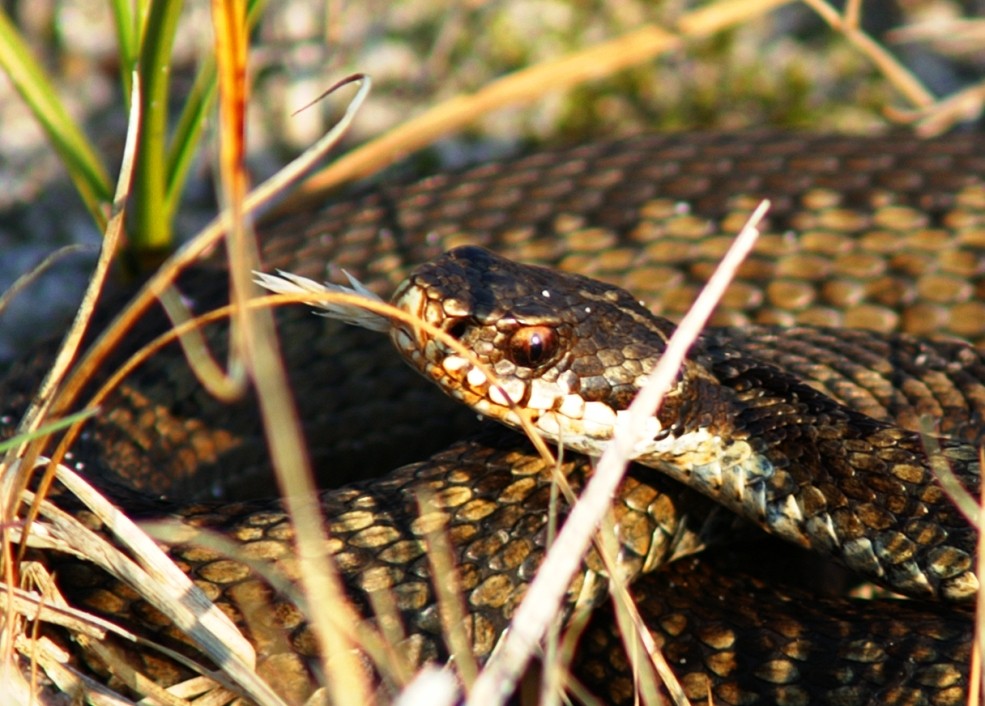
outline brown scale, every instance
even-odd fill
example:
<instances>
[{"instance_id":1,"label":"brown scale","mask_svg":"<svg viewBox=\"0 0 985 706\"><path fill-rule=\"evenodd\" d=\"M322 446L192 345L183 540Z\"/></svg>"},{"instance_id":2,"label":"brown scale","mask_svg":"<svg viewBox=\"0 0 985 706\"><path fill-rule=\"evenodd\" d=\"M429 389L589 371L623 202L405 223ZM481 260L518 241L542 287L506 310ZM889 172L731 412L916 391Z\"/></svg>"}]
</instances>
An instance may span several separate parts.
<instances>
[{"instance_id":1,"label":"brown scale","mask_svg":"<svg viewBox=\"0 0 985 706\"><path fill-rule=\"evenodd\" d=\"M971 654L971 611L946 609L940 605L888 599L829 600L801 586L785 584L777 571L766 581L742 566L743 561L755 560L777 566L792 560L780 547L772 557L760 547L753 551L715 552L713 557L680 560L661 572L644 576L635 587L640 612L692 703L712 703L722 706L752 705L805 706L816 704L933 704L937 706L958 706L967 703L967 667ZM634 685L610 609L595 615L576 653L574 670L591 690L606 694L610 704L633 704Z\"/></svg>"},{"instance_id":2,"label":"brown scale","mask_svg":"<svg viewBox=\"0 0 985 706\"><path fill-rule=\"evenodd\" d=\"M684 312L753 206L761 196L774 200L761 243L716 314L715 324L856 325L985 342L985 143L979 135L958 135L919 143L909 138L712 133L639 137L538 154L407 184L385 184L322 208L295 213L264 230L264 269L280 268L322 280L343 267L386 296L413 266L461 243L483 244L514 259L557 266L620 284L672 319ZM288 369L295 373L313 459L324 475L338 479L374 460L385 468L426 455L467 428L467 413L447 408L424 415L441 399L406 372L383 340L339 338L339 329L305 312L282 312ZM134 485L177 496L255 489L254 473L267 465L253 407L249 401L231 410L206 399L181 365L165 354L135 376L74 454L100 477L126 469ZM767 335L749 334L746 344L797 376L812 372L813 384L868 414L900 419L908 428L924 410L941 411L941 431L969 440L981 435L982 377L972 366L952 381L928 385L919 369L870 375L853 365L852 349L811 363L811 350L776 348ZM273 560L291 573L286 545L293 535L277 505L231 506L193 513L193 522L226 530L251 553ZM290 696L307 693L310 676L293 651L309 654L312 642L294 605L275 596L271 622L278 625L265 664ZM332 513L336 556L356 587L369 566L392 566L384 558L420 562L412 537L361 547L338 540L358 533L359 521L377 522L338 506ZM175 552L235 616L231 585L255 591L240 565L189 547ZM616 513L654 518L669 536L677 529L673 498L635 480L624 488ZM153 610L132 608L136 593L118 586L93 592L112 615L153 617ZM37 376L19 369L2 380L4 412L18 413ZM185 292L197 294L202 310L221 303L224 280L207 268L203 277L188 279ZM687 682L724 693L737 689L725 659L719 675L682 670ZM940 657L939 672L955 678L922 681L964 692L967 660ZM165 659L141 651L138 656L166 681L178 674ZM423 579L401 595L415 611L430 589ZM670 618L653 617L657 629L674 622L692 629L694 620L683 607ZM515 567L524 547L512 544L496 561ZM958 654L968 644L967 621L958 613ZM326 496L325 505L352 502L360 490ZM426 639L417 645L417 660L444 647ZM637 554L648 544L648 533L632 532ZM160 433L148 436L133 425L150 420ZM469 521L455 535L466 541L478 531ZM472 569L461 569L469 586L484 585ZM599 690L616 695L615 677ZM199 458L214 458L199 478ZM423 613L411 612L407 620L427 623ZM626 520L626 527L645 528L650 523ZM247 471L242 479L229 477L231 469ZM173 479L196 475L172 488Z\"/></svg>"}]
</instances>

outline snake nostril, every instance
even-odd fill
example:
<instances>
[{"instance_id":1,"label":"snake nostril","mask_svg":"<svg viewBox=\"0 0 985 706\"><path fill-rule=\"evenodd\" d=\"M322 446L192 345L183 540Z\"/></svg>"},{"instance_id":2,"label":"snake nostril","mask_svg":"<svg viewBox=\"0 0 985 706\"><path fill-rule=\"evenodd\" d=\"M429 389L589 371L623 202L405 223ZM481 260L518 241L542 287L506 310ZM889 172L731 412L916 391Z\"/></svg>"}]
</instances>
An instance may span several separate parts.
<instances>
[{"instance_id":1,"label":"snake nostril","mask_svg":"<svg viewBox=\"0 0 985 706\"><path fill-rule=\"evenodd\" d=\"M461 340L464 336L469 326L469 321L464 318L459 318L450 321L445 327L445 331L452 337L457 340Z\"/></svg>"}]
</instances>

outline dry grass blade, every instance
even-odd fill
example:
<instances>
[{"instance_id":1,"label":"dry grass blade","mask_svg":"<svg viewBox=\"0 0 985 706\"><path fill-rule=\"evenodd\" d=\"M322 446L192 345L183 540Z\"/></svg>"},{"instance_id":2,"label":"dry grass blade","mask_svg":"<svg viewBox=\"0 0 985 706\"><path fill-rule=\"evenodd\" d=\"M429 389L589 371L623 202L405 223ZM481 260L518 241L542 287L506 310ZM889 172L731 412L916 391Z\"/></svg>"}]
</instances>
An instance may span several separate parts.
<instances>
[{"instance_id":1,"label":"dry grass blade","mask_svg":"<svg viewBox=\"0 0 985 706\"><path fill-rule=\"evenodd\" d=\"M61 384L77 351L108 272L122 234L126 200L129 192L138 132L132 127L128 132L111 217L107 225L102 248L79 309L54 361L48 371L38 392L18 425L18 431L29 436L44 424L50 411L60 412L58 395ZM17 508L28 482L28 472L34 469L34 461L40 452L43 439L36 439L13 448L0 459L0 521L5 525L14 521L17 515ZM9 587L14 585L14 553L11 543L11 534L5 531L0 534L4 580ZM0 643L0 662L5 668L13 663L13 646L10 640ZM54 467L49 465L39 486L42 494L53 479ZM30 525L37 512L36 504L28 513L24 521L24 533L29 532ZM131 126L136 126L139 113L138 101L134 101L130 116ZM14 625L9 603L4 619L4 629ZM140 86L135 77L133 85L134 96L139 96Z\"/></svg>"},{"instance_id":2,"label":"dry grass blade","mask_svg":"<svg viewBox=\"0 0 985 706\"><path fill-rule=\"evenodd\" d=\"M103 286L122 236L125 210L132 175L133 161L138 136L135 129L129 129L113 205L113 213L108 223L99 257L76 316L64 339L60 353L52 365L31 407L25 415L20 430L30 431L40 424L52 400L52 395L68 370L69 365L77 350L83 336L96 301ZM139 81L134 74L132 105L128 125L135 126L139 122Z\"/></svg>"},{"instance_id":3,"label":"dry grass blade","mask_svg":"<svg viewBox=\"0 0 985 706\"><path fill-rule=\"evenodd\" d=\"M298 586L266 561L252 558L244 553L242 545L220 534L197 527L190 527L176 521L166 520L142 523L141 527L149 536L167 544L182 544L198 547L233 560L248 567L278 594L287 597L305 615L310 614L313 609ZM398 643L403 636L396 630L380 634L366 623L347 623L333 623L333 629L343 634L351 641L359 644L361 649L378 668L384 677L397 684L409 682L412 675L401 655L393 653L389 646ZM369 593L369 598L380 626L388 628L398 620L394 602L385 590Z\"/></svg>"},{"instance_id":4,"label":"dry grass blade","mask_svg":"<svg viewBox=\"0 0 985 706\"><path fill-rule=\"evenodd\" d=\"M664 703L659 693L658 684L662 682L675 706L689 706L690 703L681 685L657 646L624 585L618 592L614 592L613 599L614 610L625 650L633 667L634 680L641 699L645 704Z\"/></svg>"},{"instance_id":5,"label":"dry grass blade","mask_svg":"<svg viewBox=\"0 0 985 706\"><path fill-rule=\"evenodd\" d=\"M21 569L22 577L26 583L35 585L41 592L31 591L16 587L8 586L0 600L12 600L14 611L32 621L40 621L68 628L78 633L98 639L104 638L107 633L115 630L116 626L107 621L66 605L54 587L52 578L44 568L32 562L23 562ZM64 545L53 545L44 544L45 548L50 546L64 552L69 548ZM126 634L127 639L136 639L134 635Z\"/></svg>"},{"instance_id":6,"label":"dry grass blade","mask_svg":"<svg viewBox=\"0 0 985 706\"><path fill-rule=\"evenodd\" d=\"M469 638L465 631L467 610L463 603L461 589L448 535L447 514L441 511L428 493L422 491L418 496L420 511L419 516L425 529L426 556L430 565L435 596L444 633L448 642L450 654L466 692L474 684L478 669Z\"/></svg>"},{"instance_id":7,"label":"dry grass blade","mask_svg":"<svg viewBox=\"0 0 985 706\"><path fill-rule=\"evenodd\" d=\"M228 618L211 603L208 599L157 545L140 528L71 470L63 466L58 469L58 480L91 510L120 544L137 558L140 573L131 574L137 565L117 563L116 556L95 534L89 535L97 543L88 547L82 556L89 558L106 557L108 563L103 567L132 584L141 585L144 579L150 580L152 586L161 586L161 594L158 598L156 607L169 615L178 627L207 642L214 637L224 646L209 656L216 656L229 647L238 660L250 665L255 662L255 654L249 642L245 640ZM79 531L75 524L64 525L65 517L52 509L46 515L49 521L60 523L65 532ZM171 608L174 595L180 596L181 611L175 611Z\"/></svg>"},{"instance_id":8,"label":"dry grass blade","mask_svg":"<svg viewBox=\"0 0 985 706\"><path fill-rule=\"evenodd\" d=\"M565 654L566 660L561 659L561 639L571 636L572 630L562 630L561 623L553 623L544 639L544 656L542 662L542 672L538 702L539 706L559 706L562 696L565 679L569 673L570 654ZM560 486L556 483L552 483L548 511L547 538L546 545L549 549L556 542L560 511ZM606 535L600 532L599 541L609 555L616 557L616 550L612 541L606 541ZM554 471L555 476L560 477L564 448L560 447L558 451L558 459ZM607 538L611 539L614 535L610 534Z\"/></svg>"},{"instance_id":9,"label":"dry grass blade","mask_svg":"<svg viewBox=\"0 0 985 706\"><path fill-rule=\"evenodd\" d=\"M36 625L44 623L66 627L86 652L97 653L115 675L121 678L137 693L156 694L160 688L132 669L127 661L102 646L107 634L115 635L127 643L133 643L162 654L192 671L203 675L169 687L163 700L168 701L173 697L184 698L205 694L210 701L219 699L222 704L234 698L235 694L217 685L225 680L223 676L203 667L188 657L158 643L143 638L110 621L67 605L47 570L35 562L26 562L22 567L23 580L35 586L41 593L5 586L5 597L14 596L13 609ZM87 558L96 550L98 556L115 553L116 548L94 542L81 525L73 525L74 519L61 517L58 526L37 522L29 540L31 547L53 550ZM35 660L36 654L23 648L35 645L39 639L36 635L18 642L18 649L26 659ZM121 555L116 561L117 565L125 563L127 559ZM57 510L47 505L47 512L57 514Z\"/></svg>"},{"instance_id":10,"label":"dry grass blade","mask_svg":"<svg viewBox=\"0 0 985 706\"><path fill-rule=\"evenodd\" d=\"M47 522L45 532L37 541L59 541L63 550L91 561L137 590L142 597L167 616L175 625L196 642L206 655L222 668L228 676L214 675L228 687L246 694L260 705L283 706L283 702L254 672L255 655L252 647L226 617L157 546L155 542L69 469L59 466L58 479L94 513L119 542L140 561L135 562L62 511L47 503L40 505ZM194 665L167 650L168 655L195 669Z\"/></svg>"},{"instance_id":11,"label":"dry grass blade","mask_svg":"<svg viewBox=\"0 0 985 706\"><path fill-rule=\"evenodd\" d=\"M362 648L370 657L384 680L388 680L402 689L414 679L416 666L409 663L404 654L399 649L407 637L397 604L397 598L391 589L387 588L369 592L367 596L371 612L375 619L376 627L379 632L379 649L374 653L365 639L361 638L358 641Z\"/></svg>"},{"instance_id":12,"label":"dry grass blade","mask_svg":"<svg viewBox=\"0 0 985 706\"><path fill-rule=\"evenodd\" d=\"M921 43L949 58L957 58L972 59L979 54L985 41L985 20L980 17L972 19L962 19L951 17L939 17L924 21L918 21L912 24L889 30L886 34L886 41L892 44Z\"/></svg>"},{"instance_id":13,"label":"dry grass blade","mask_svg":"<svg viewBox=\"0 0 985 706\"><path fill-rule=\"evenodd\" d=\"M113 690L80 672L68 664L68 656L56 645L45 637L32 640L21 635L17 641L17 647L23 653L29 653L62 694L84 694L87 703L97 706L137 706L135 702L121 696ZM23 703L33 703L31 700Z\"/></svg>"},{"instance_id":14,"label":"dry grass blade","mask_svg":"<svg viewBox=\"0 0 985 706\"><path fill-rule=\"evenodd\" d=\"M618 424L612 439L579 501L573 508L555 546L547 555L514 617L513 628L504 638L499 650L490 660L469 696L467 703L477 705L502 704L515 687L518 678L544 634L569 582L577 570L595 528L607 510L635 446L645 433L647 426L666 391L670 389L689 348L697 337L742 260L751 249L759 235L756 228L770 205L764 201L755 211L689 312L670 339L659 363L629 408L629 416L622 424Z\"/></svg>"},{"instance_id":15,"label":"dry grass blade","mask_svg":"<svg viewBox=\"0 0 985 706\"><path fill-rule=\"evenodd\" d=\"M301 420L292 398L270 310L244 306L253 291L250 273L258 267L259 252L249 223L245 220L247 183L245 168L246 50L247 46L245 4L242 0L212 0L220 94L220 160L230 261L231 300L234 304L231 333L232 341L255 387L271 460L295 531L301 583L307 596L320 602L322 609L308 613L311 629L320 647L321 665L333 702L342 703L348 698L357 703L368 703L371 689L349 635L333 628L333 623L356 624L358 615L347 599L335 565L323 555L328 538L317 500L317 490L301 427Z\"/></svg>"},{"instance_id":16,"label":"dry grass blade","mask_svg":"<svg viewBox=\"0 0 985 706\"><path fill-rule=\"evenodd\" d=\"M80 252L86 252L92 250L89 246L81 244L62 246L50 254L28 272L21 276L0 295L0 313L3 313L13 299L19 295L27 288L41 277L45 272L62 259Z\"/></svg>"},{"instance_id":17,"label":"dry grass blade","mask_svg":"<svg viewBox=\"0 0 985 706\"><path fill-rule=\"evenodd\" d=\"M916 123L916 132L923 137L935 136L945 132L959 122L971 120L981 115L985 107L985 82L980 82L920 110L907 110L896 108L889 110L890 117L906 123Z\"/></svg>"},{"instance_id":18,"label":"dry grass blade","mask_svg":"<svg viewBox=\"0 0 985 706\"><path fill-rule=\"evenodd\" d=\"M458 682L450 672L432 666L428 666L419 671L413 680L394 702L394 706L453 706L459 702L460 691Z\"/></svg>"},{"instance_id":19,"label":"dry grass blade","mask_svg":"<svg viewBox=\"0 0 985 706\"><path fill-rule=\"evenodd\" d=\"M197 378L211 395L220 401L233 402L242 396L246 388L245 372L235 356L231 354L227 371L212 357L207 343L198 326L184 327L184 323L192 319L191 315L177 291L170 289L161 294L159 301L172 323L173 329L184 331L178 337L185 359Z\"/></svg>"},{"instance_id":20,"label":"dry grass blade","mask_svg":"<svg viewBox=\"0 0 985 706\"><path fill-rule=\"evenodd\" d=\"M858 9L852 11L850 7L843 16L837 10L824 0L801 0L811 8L834 29L839 32L877 67L880 72L914 105L920 108L926 108L934 103L934 96L925 88L921 82L880 44L861 29L858 23Z\"/></svg>"},{"instance_id":21,"label":"dry grass blade","mask_svg":"<svg viewBox=\"0 0 985 706\"><path fill-rule=\"evenodd\" d=\"M706 6L694 9L678 19L677 26L685 37L693 39L707 36L724 30L768 13L784 5L790 4L795 0L720 0Z\"/></svg>"},{"instance_id":22,"label":"dry grass blade","mask_svg":"<svg viewBox=\"0 0 985 706\"><path fill-rule=\"evenodd\" d=\"M129 125L121 168L113 204L113 212L107 226L100 254L79 308L55 359L18 427L19 432L29 433L35 431L44 423L49 411L61 412L57 395L61 384L78 349L122 236L126 202L130 187L138 135L135 127L139 118L140 83L135 74ZM26 469L32 468L41 444L32 444L24 447L14 449L3 459L8 471L2 474L3 481L0 485L0 518L14 518L16 506L27 483ZM9 464L19 457L26 459L19 473L9 472ZM40 486L42 490L51 482L53 470L49 468ZM29 525L34 512L26 518ZM10 562L4 562L10 571Z\"/></svg>"},{"instance_id":23,"label":"dry grass blade","mask_svg":"<svg viewBox=\"0 0 985 706\"><path fill-rule=\"evenodd\" d=\"M630 34L554 61L518 71L488 85L469 96L459 96L403 123L398 127L336 161L307 182L290 201L292 209L320 197L324 192L340 184L370 175L393 163L397 157L422 148L442 136L457 130L493 110L542 97L545 85L560 89L607 75L680 46L680 38L658 27L648 26Z\"/></svg>"},{"instance_id":24,"label":"dry grass blade","mask_svg":"<svg viewBox=\"0 0 985 706\"><path fill-rule=\"evenodd\" d=\"M457 131L496 110L541 99L546 90L559 91L608 76L680 48L687 40L705 37L766 13L793 0L724 0L682 16L678 22L678 32L649 24L627 34L515 72L488 84L470 95L460 95L406 121L399 126L339 159L306 182L289 201L292 209L315 203L324 197L325 192L343 183L370 175L393 163L398 157L426 146L441 137Z\"/></svg>"},{"instance_id":25,"label":"dry grass blade","mask_svg":"<svg viewBox=\"0 0 985 706\"><path fill-rule=\"evenodd\" d=\"M980 520L981 508L979 502L964 486L951 467L948 455L942 451L939 440L934 434L931 419L925 418L921 420L921 434L927 457L934 475L945 493L974 528L981 532Z\"/></svg>"},{"instance_id":26,"label":"dry grass blade","mask_svg":"<svg viewBox=\"0 0 985 706\"><path fill-rule=\"evenodd\" d=\"M575 652L578 646L582 635L588 626L594 611L584 610L573 614L566 627L559 645L559 651L558 660L561 665L571 665L574 660ZM602 701L580 683L574 674L569 669L565 671L564 689L576 702L585 706L601 706Z\"/></svg>"},{"instance_id":27,"label":"dry grass blade","mask_svg":"<svg viewBox=\"0 0 985 706\"><path fill-rule=\"evenodd\" d=\"M129 659L111 644L93 640L83 636L78 636L78 641L82 648L93 655L129 690L144 697L140 700L151 703L157 706L192 706L187 700L174 695L167 689L160 685L154 680L130 665Z\"/></svg>"},{"instance_id":28,"label":"dry grass blade","mask_svg":"<svg viewBox=\"0 0 985 706\"><path fill-rule=\"evenodd\" d=\"M977 594L975 620L975 636L970 664L969 685L967 703L971 705L980 705L985 685L983 678L982 661L985 654L985 591L980 589ZM985 484L981 485L978 503L978 510L976 514L976 525L979 529L976 560L980 572L985 563L985 538L981 531L985 517ZM985 468L985 444L979 451L979 468Z\"/></svg>"}]
</instances>

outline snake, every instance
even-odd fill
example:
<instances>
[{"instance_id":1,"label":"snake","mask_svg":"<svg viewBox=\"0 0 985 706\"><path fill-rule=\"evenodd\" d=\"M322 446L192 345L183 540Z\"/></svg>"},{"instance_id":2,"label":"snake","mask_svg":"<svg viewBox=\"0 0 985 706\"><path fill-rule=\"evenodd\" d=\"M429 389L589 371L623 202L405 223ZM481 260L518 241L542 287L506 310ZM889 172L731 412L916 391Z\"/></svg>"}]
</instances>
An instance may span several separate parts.
<instances>
[{"instance_id":1,"label":"snake","mask_svg":"<svg viewBox=\"0 0 985 706\"><path fill-rule=\"evenodd\" d=\"M345 267L372 289L389 294L478 349L507 380L499 394L455 355L412 331L394 337L419 370L477 409L511 425L500 395L534 405L540 431L591 455L606 441L605 423L627 405L639 377L659 355L678 315L711 270L752 199L767 195L775 202L758 252L747 262L681 375L676 393L655 420L653 443L632 468L613 502L622 567L637 583L641 607L693 700L713 695L716 703L910 702L959 703L967 691L971 624L967 603L977 590L973 561L974 533L941 491L932 467L942 457L976 491L983 394L985 142L971 133L924 141L903 138L701 133L686 136L646 135L533 154L407 183L387 183L309 213L292 214L269 228L263 250L264 265L320 279ZM511 431L479 427L463 406L443 402L395 356L367 357L378 339L362 332L345 333L303 311L283 310L280 317L288 361L300 389L339 389L338 396L301 395L299 403L309 439L340 438L340 445L312 448L316 464L344 485L353 471L429 456L376 479L323 492L321 501L335 556L354 603L370 617L374 592L390 588L405 632L399 649L411 666L448 659L422 536L417 488L427 487L446 516L472 650L481 662L491 654L547 547L552 468ZM249 400L231 411L208 399L173 360L161 355L125 386L73 451L73 462L114 489L122 482L144 496L241 495L263 465L262 438ZM240 623L259 649L260 671L289 702L306 699L317 686L315 641L291 597L263 587L246 564L188 542L171 547L172 556ZM796 544L818 550L915 600L864 604L806 597L801 589L724 571L731 558L681 560L722 536L755 531L728 509ZM291 524L275 500L210 501L174 509L188 525L218 531L291 576ZM138 596L74 559L58 565L64 588L79 604L181 645L182 641ZM592 618L572 673L612 703L631 702L634 688L605 611ZM180 282L192 306L205 311L222 302L222 265L206 262ZM607 570L592 553L568 593L565 615L602 601ZM16 368L3 380L7 421L32 387L32 376ZM129 652L161 684L179 680L182 669L147 652ZM601 307L630 342L583 335ZM382 407L350 415L369 399L389 400L386 435L357 436L358 426L376 426ZM572 453L562 468L576 491L591 473L589 457ZM261 621L244 618L244 594L267 604ZM401 679L376 664L383 700ZM927 451L923 418L935 419L936 452ZM569 295L579 297L575 307L545 306ZM915 339L908 334L961 337L964 341ZM760 594L769 611L743 602ZM724 587L734 587L736 601L722 602ZM531 377L541 362L551 372ZM152 335L138 331L132 347Z\"/></svg>"}]
</instances>

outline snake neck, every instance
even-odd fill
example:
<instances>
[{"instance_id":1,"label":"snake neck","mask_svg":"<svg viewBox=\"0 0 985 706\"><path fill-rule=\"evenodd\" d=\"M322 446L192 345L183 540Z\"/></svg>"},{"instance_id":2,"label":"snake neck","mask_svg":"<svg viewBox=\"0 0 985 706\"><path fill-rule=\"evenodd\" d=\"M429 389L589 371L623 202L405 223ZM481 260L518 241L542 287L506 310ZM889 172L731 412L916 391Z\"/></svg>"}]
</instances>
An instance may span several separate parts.
<instances>
[{"instance_id":1,"label":"snake neck","mask_svg":"<svg viewBox=\"0 0 985 706\"><path fill-rule=\"evenodd\" d=\"M947 439L931 439L849 409L775 366L737 354L713 333L704 337L693 351L678 394L670 397L657 415L664 433L636 459L714 497L768 531L803 546L833 556L862 575L909 595L965 601L975 597L978 587L973 558L977 534L942 489L938 479L942 465L954 471L973 494L979 490L980 470L974 447Z\"/></svg>"}]
</instances>

